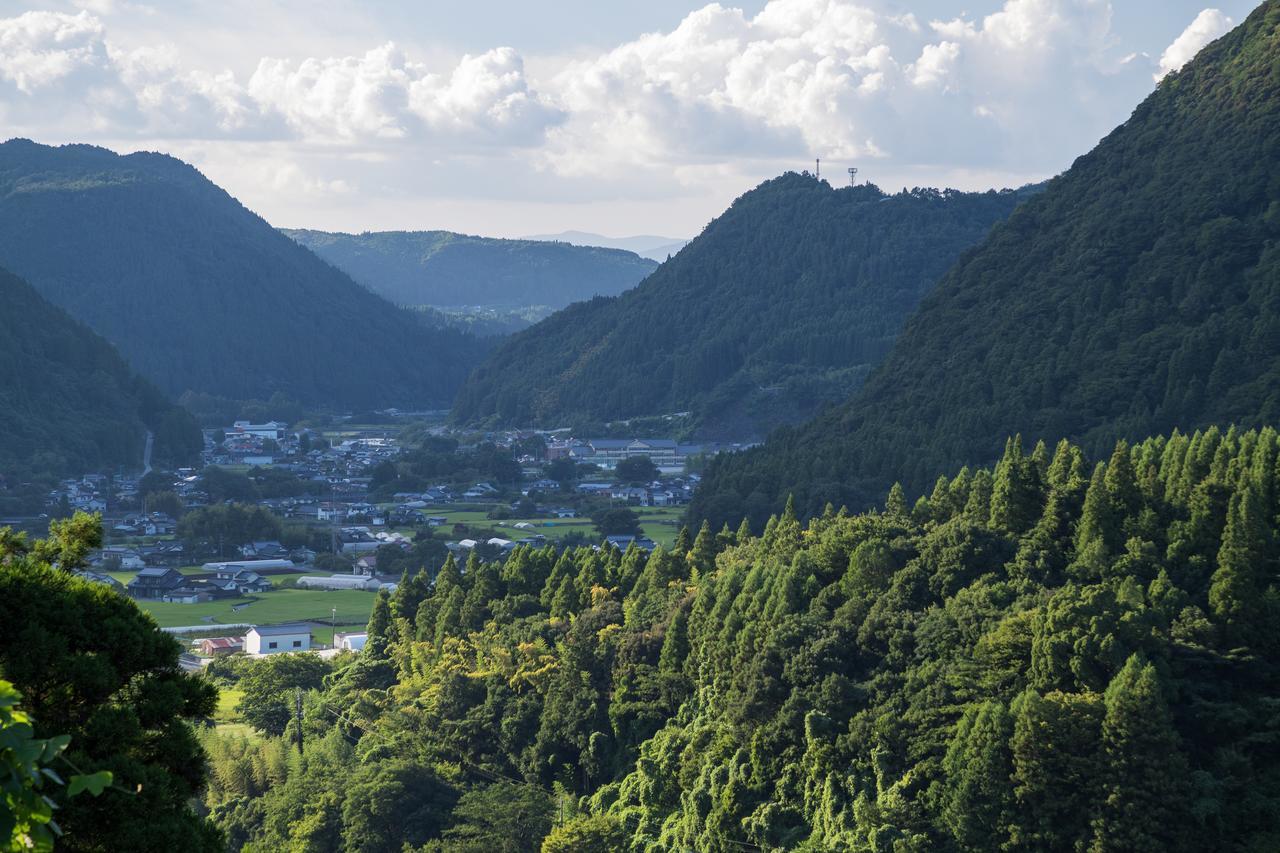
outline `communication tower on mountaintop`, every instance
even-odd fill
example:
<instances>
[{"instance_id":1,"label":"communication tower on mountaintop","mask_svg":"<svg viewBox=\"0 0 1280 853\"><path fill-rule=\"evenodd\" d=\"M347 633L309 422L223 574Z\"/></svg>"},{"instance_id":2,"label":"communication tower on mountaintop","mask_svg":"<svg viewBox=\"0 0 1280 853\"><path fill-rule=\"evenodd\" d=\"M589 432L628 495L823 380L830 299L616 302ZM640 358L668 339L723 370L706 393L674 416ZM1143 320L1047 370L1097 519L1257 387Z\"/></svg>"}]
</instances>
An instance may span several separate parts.
<instances>
[{"instance_id":1,"label":"communication tower on mountaintop","mask_svg":"<svg viewBox=\"0 0 1280 853\"><path fill-rule=\"evenodd\" d=\"M820 158L815 158L815 179L820 181Z\"/></svg>"},{"instance_id":2,"label":"communication tower on mountaintop","mask_svg":"<svg viewBox=\"0 0 1280 853\"><path fill-rule=\"evenodd\" d=\"M850 178L851 183L851 187L856 185L856 177L859 171L857 167L849 167L847 171L848 171Z\"/></svg>"}]
</instances>

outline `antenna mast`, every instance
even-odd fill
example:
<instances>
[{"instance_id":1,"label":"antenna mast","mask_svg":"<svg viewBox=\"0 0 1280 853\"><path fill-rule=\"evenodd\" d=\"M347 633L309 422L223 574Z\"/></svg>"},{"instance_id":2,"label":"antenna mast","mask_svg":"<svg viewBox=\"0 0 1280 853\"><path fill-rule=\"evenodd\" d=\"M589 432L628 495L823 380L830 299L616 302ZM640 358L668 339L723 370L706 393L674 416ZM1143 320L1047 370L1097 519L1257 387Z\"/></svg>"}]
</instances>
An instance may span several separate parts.
<instances>
[{"instance_id":1,"label":"antenna mast","mask_svg":"<svg viewBox=\"0 0 1280 853\"><path fill-rule=\"evenodd\" d=\"M856 177L859 171L857 167L849 167L847 171L848 171L850 178L851 183L851 187L856 185Z\"/></svg>"},{"instance_id":2,"label":"antenna mast","mask_svg":"<svg viewBox=\"0 0 1280 853\"><path fill-rule=\"evenodd\" d=\"M820 158L815 158L815 179L820 181Z\"/></svg>"}]
</instances>

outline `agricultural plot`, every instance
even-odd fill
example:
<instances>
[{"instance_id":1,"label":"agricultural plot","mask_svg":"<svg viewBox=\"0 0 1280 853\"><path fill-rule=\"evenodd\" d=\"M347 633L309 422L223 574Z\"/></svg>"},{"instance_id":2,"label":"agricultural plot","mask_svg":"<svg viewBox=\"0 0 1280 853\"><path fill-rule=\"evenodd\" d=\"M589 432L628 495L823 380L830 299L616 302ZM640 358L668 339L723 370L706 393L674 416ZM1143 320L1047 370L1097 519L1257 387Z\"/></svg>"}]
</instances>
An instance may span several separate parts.
<instances>
[{"instance_id":1,"label":"agricultural plot","mask_svg":"<svg viewBox=\"0 0 1280 853\"><path fill-rule=\"evenodd\" d=\"M137 600L139 608L151 614L162 628L207 624L249 623L266 625L298 621L312 621L328 623L333 617L338 625L366 624L374 603L376 593L360 590L309 590L293 588L283 588L246 598L236 598L198 604L179 604L145 600Z\"/></svg>"}]
</instances>

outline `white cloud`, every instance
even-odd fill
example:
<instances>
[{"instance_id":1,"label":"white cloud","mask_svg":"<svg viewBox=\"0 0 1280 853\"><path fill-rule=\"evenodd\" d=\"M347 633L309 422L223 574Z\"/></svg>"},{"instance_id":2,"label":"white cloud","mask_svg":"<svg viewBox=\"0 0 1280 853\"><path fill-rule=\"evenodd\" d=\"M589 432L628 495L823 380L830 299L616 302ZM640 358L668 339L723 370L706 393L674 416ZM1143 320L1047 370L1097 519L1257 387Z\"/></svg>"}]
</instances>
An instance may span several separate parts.
<instances>
[{"instance_id":1,"label":"white cloud","mask_svg":"<svg viewBox=\"0 0 1280 853\"><path fill-rule=\"evenodd\" d=\"M451 133L489 143L502 142L519 145L535 144L541 140L547 128L559 122L563 115L542 96L531 90L526 79L522 58L511 47L502 47L477 56L464 56L448 78L430 74L416 81L409 91L409 106L433 133Z\"/></svg>"},{"instance_id":2,"label":"white cloud","mask_svg":"<svg viewBox=\"0 0 1280 853\"><path fill-rule=\"evenodd\" d=\"M104 30L100 20L86 12L70 15L40 11L31 11L10 19L0 19L0 78L13 84L21 93L29 95L36 90L70 82L82 72L101 73L109 70L110 62L103 40Z\"/></svg>"},{"instance_id":3,"label":"white cloud","mask_svg":"<svg viewBox=\"0 0 1280 853\"><path fill-rule=\"evenodd\" d=\"M439 145L453 138L481 144L537 145L546 129L560 120L560 113L528 85L521 57L509 47L463 58L448 74L431 73L425 66L411 61L391 42L356 56L312 58L298 62L264 57L245 84L228 71L187 70L174 50L162 46L122 50L112 45L101 19L84 10L74 15L40 11L0 20L0 81L12 87L7 93L0 89L0 111L13 130L74 126L117 137L162 138L291 138L302 142L373 143L411 140Z\"/></svg>"},{"instance_id":4,"label":"white cloud","mask_svg":"<svg viewBox=\"0 0 1280 853\"><path fill-rule=\"evenodd\" d=\"M308 59L297 64L281 59L263 59L249 81L248 92L261 107L279 114L304 139L346 141L363 138L382 139L402 139L410 134L409 89L414 81L425 75L425 70L407 61L394 44L389 43L358 57Z\"/></svg>"},{"instance_id":5,"label":"white cloud","mask_svg":"<svg viewBox=\"0 0 1280 853\"><path fill-rule=\"evenodd\" d=\"M547 89L566 107L567 122L550 134L547 161L552 169L572 174L615 174L622 166L666 174L674 162L786 155L799 162L813 155L841 159L880 159L905 163L948 162L958 166L989 168L1002 157L1063 163L1071 154L1062 150L1082 123L1093 124L1101 91L1140 93L1145 69L1129 67L1115 53L1110 0L1006 0L998 10L982 18L931 22L927 30L912 16L885 14L873 0L771 0L755 18L714 3L690 14L671 32L650 34L567 68Z\"/></svg>"},{"instance_id":6,"label":"white cloud","mask_svg":"<svg viewBox=\"0 0 1280 853\"><path fill-rule=\"evenodd\" d=\"M929 44L925 45L918 60L909 68L913 85L923 87L933 86L945 81L951 74L960 54L960 45L954 42L944 41L937 44Z\"/></svg>"},{"instance_id":7,"label":"white cloud","mask_svg":"<svg viewBox=\"0 0 1280 853\"><path fill-rule=\"evenodd\" d=\"M988 0L990 14L928 21L883 0L769 0L755 16L719 2L696 9L672 28L643 35L600 52L528 59L509 46L427 61L419 46L379 41L379 36L281 43L277 57L247 46L230 71L219 64L227 49L183 53L159 42L114 40L137 4L116 0L81 0L77 15L38 11L0 20L0 121L8 132L59 141L81 140L209 153L212 175L265 208L275 195L345 204L442 192L499 198L530 196L634 202L740 188L761 177L812 162L813 157L860 164L868 177L943 182L950 176L1046 176L1062 168L1123 118L1150 87L1158 63L1113 32L1111 0ZM1164 53L1158 70L1176 68L1231 21L1208 9Z\"/></svg>"},{"instance_id":8,"label":"white cloud","mask_svg":"<svg viewBox=\"0 0 1280 853\"><path fill-rule=\"evenodd\" d=\"M1172 72L1179 70L1209 43L1229 31L1233 26L1233 20L1214 7L1202 10L1193 21L1164 51L1160 58L1158 71L1154 76L1157 81Z\"/></svg>"}]
</instances>

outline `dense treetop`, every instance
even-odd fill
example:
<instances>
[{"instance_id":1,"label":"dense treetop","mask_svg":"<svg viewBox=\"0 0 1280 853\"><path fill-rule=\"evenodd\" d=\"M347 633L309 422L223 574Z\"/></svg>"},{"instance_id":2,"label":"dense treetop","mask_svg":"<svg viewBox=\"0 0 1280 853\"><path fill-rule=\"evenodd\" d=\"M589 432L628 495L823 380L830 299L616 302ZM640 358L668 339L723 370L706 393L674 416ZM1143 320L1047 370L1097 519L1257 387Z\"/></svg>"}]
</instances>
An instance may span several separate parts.
<instances>
[{"instance_id":1,"label":"dense treetop","mask_svg":"<svg viewBox=\"0 0 1280 853\"><path fill-rule=\"evenodd\" d=\"M357 235L306 230L284 230L286 234L378 294L399 305L470 306L480 305L516 307L537 305L558 308L599 295L613 296L637 284L657 266L655 262L627 251L532 240L493 239L441 231L411 232L366 232Z\"/></svg>"},{"instance_id":2,"label":"dense treetop","mask_svg":"<svg viewBox=\"0 0 1280 853\"><path fill-rule=\"evenodd\" d=\"M844 400L886 353L906 317L946 268L1030 193L1012 192L973 194L919 190L888 196L872 185L835 189L808 176L788 173L743 195L699 236L635 289L622 295L573 305L503 343L473 374L458 396L454 413L461 422L555 425L693 410L703 433L743 438L815 412L823 402Z\"/></svg>"},{"instance_id":3,"label":"dense treetop","mask_svg":"<svg viewBox=\"0 0 1280 853\"><path fill-rule=\"evenodd\" d=\"M114 780L98 797L73 799L75 786L49 794L62 834L56 849L92 853L111 851L216 853L226 847L216 828L192 808L193 799L205 785L205 757L191 724L212 714L218 693L210 684L184 673L177 663L182 646L125 596L72 573L82 566L90 548L102 545L101 518L78 513L73 519L52 523L49 538L33 543L0 527L0 676L21 691L24 709L31 714L36 738L70 737L69 745L47 769L54 777L89 773ZM26 845L13 844L0 829L0 850L26 850ZM0 739L0 751L11 745Z\"/></svg>"},{"instance_id":4,"label":"dense treetop","mask_svg":"<svg viewBox=\"0 0 1280 853\"><path fill-rule=\"evenodd\" d=\"M1280 843L1280 734L1274 698L1280 686L1280 538L1280 435L1212 429L1118 446L1095 466L1074 444L1027 449L1012 439L994 469L960 470L914 502L896 487L883 510L857 515L829 510L804 526L789 507L754 537L749 527L683 536L672 550L518 549L502 563L467 562L411 575L375 605L366 652L345 661L304 699L303 754L287 758L297 730L255 740L210 735L214 779L205 801L235 850L400 851L538 850L595 850L1030 851L1275 850ZM253 663L240 682L252 686L265 674Z\"/></svg>"},{"instance_id":5,"label":"dense treetop","mask_svg":"<svg viewBox=\"0 0 1280 853\"><path fill-rule=\"evenodd\" d=\"M110 344L43 298L29 285L10 273L0 270L0 413L0 473L28 472L75 473L119 467L141 468L146 429L156 432L155 461L186 462L202 447L200 433L193 419L166 399L151 383L136 376Z\"/></svg>"},{"instance_id":6,"label":"dense treetop","mask_svg":"<svg viewBox=\"0 0 1280 853\"><path fill-rule=\"evenodd\" d=\"M749 503L755 516L793 492L803 513L817 512L827 498L860 507L896 479L920 489L938 469L992 460L1000 451L996 437L1017 431L1030 438L1072 437L1094 453L1116 439L1227 421L1258 425L1280 420L1280 33L1280 4L1268 2L1178 73L1168 76L1130 118L965 256L922 303L884 363L855 399L802 428L781 433L763 449L713 464L696 513L736 519Z\"/></svg>"},{"instance_id":7,"label":"dense treetop","mask_svg":"<svg viewBox=\"0 0 1280 853\"><path fill-rule=\"evenodd\" d=\"M191 389L236 399L267 398L279 390L302 402L356 408L381 405L447 403L475 357L475 342L460 333L429 329L276 231L189 165L161 154L139 153L123 156L88 145L49 147L13 139L0 147L0 263L26 279L42 294L112 342L134 369L173 395Z\"/></svg>"}]
</instances>

